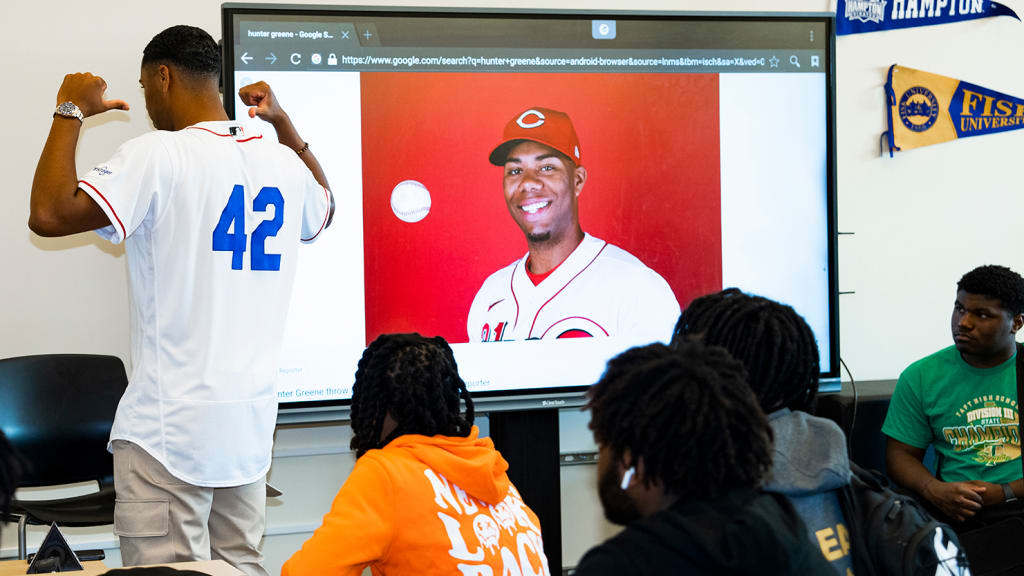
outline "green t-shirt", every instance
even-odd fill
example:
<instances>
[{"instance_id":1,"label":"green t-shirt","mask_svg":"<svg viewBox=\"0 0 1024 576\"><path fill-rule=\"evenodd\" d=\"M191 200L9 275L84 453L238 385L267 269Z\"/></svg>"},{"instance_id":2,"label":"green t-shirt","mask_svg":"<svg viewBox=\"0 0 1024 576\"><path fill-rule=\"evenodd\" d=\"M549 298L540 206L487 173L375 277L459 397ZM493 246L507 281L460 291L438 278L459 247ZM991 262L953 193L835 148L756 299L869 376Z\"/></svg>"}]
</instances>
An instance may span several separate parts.
<instances>
[{"instance_id":1,"label":"green t-shirt","mask_svg":"<svg viewBox=\"0 0 1024 576\"><path fill-rule=\"evenodd\" d=\"M982 480L995 483L1011 482L1022 477L1021 455L1016 385L1015 356L995 367L981 370L966 363L953 345L911 364L899 377L882 430L889 437L915 447L924 449L932 443L937 451L937 477L945 481Z\"/></svg>"}]
</instances>

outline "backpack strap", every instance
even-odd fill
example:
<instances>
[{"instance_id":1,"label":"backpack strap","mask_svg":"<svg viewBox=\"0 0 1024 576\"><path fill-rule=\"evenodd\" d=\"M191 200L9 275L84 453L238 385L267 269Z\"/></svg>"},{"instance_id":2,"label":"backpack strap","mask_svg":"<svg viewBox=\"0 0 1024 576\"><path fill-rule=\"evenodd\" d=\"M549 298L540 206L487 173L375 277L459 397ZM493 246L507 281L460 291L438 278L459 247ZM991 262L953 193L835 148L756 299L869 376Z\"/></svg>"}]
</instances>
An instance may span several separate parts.
<instances>
[{"instance_id":1,"label":"backpack strap","mask_svg":"<svg viewBox=\"0 0 1024 576\"><path fill-rule=\"evenodd\" d=\"M858 503L854 488L853 483L859 481L870 486L874 489L878 490L878 483L876 478L851 462L851 481L836 491L838 503L843 517L846 522L848 534L851 544L853 571L857 576L879 576L879 573L870 557L868 541L866 537L868 527L862 523L863 513L858 510Z\"/></svg>"},{"instance_id":2,"label":"backpack strap","mask_svg":"<svg viewBox=\"0 0 1024 576\"><path fill-rule=\"evenodd\" d=\"M863 482L869 485L873 490L880 491L887 488L891 488L887 478L877 471L864 469L853 461L849 462L851 473Z\"/></svg>"}]
</instances>

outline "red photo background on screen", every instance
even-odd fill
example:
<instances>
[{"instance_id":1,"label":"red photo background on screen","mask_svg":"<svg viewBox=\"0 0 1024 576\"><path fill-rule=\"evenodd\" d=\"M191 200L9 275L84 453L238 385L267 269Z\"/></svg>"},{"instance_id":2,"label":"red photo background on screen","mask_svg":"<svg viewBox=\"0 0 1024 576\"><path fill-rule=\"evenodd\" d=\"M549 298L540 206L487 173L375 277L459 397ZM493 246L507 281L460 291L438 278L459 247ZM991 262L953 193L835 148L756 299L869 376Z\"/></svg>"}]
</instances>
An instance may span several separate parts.
<instances>
[{"instance_id":1,"label":"red photo background on screen","mask_svg":"<svg viewBox=\"0 0 1024 576\"><path fill-rule=\"evenodd\" d=\"M665 277L683 308L696 296L722 288L718 78L715 74L632 74L362 73L361 80L364 230L367 343L383 332L414 332L442 336L451 342L467 342L466 321L471 301L487 276L526 254L526 241L506 209L502 191L502 168L489 164L488 155L500 141L505 124L528 107L539 106L564 111L572 118L589 175L578 205L583 230L623 248ZM390 209L391 190L401 181L410 179L420 182L431 192L431 208L426 218L413 224L400 221Z\"/></svg>"}]
</instances>

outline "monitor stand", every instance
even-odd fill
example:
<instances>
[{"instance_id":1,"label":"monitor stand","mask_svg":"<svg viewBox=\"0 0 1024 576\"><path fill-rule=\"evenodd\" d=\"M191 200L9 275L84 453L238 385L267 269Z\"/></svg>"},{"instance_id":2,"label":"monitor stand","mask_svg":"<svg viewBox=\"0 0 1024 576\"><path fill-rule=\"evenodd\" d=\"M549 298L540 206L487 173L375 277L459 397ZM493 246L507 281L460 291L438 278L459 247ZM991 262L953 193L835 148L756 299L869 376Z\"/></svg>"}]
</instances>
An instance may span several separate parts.
<instances>
[{"instance_id":1,"label":"monitor stand","mask_svg":"<svg viewBox=\"0 0 1024 576\"><path fill-rule=\"evenodd\" d=\"M540 520L544 550L549 562L550 572L553 576L562 574L561 509L559 442L559 414L556 408L489 413L490 435L497 449L509 464L508 476L520 493L523 499Z\"/></svg>"}]
</instances>

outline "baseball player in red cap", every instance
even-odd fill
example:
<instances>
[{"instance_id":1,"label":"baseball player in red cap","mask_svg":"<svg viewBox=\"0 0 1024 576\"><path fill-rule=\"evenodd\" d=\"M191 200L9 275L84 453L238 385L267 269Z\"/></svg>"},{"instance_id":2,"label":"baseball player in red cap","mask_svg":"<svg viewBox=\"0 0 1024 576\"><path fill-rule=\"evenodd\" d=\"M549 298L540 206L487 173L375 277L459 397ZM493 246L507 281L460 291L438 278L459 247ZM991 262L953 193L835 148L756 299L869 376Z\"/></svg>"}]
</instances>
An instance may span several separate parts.
<instances>
[{"instance_id":1,"label":"baseball player in red cap","mask_svg":"<svg viewBox=\"0 0 1024 576\"><path fill-rule=\"evenodd\" d=\"M669 339L681 308L665 279L624 250L583 232L578 215L579 198L587 179L581 147L571 119L565 112L533 106L514 117L504 128L503 138L489 156L490 163L504 168L503 183L504 196L510 214L525 236L529 253L487 278L474 299L467 322L469 341L498 341L578 337L623 336L642 343Z\"/></svg>"}]
</instances>

